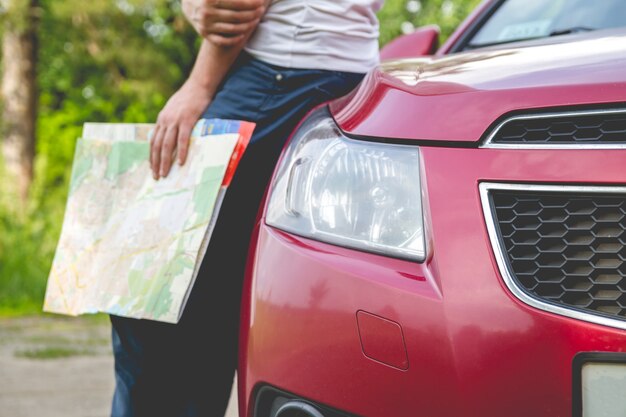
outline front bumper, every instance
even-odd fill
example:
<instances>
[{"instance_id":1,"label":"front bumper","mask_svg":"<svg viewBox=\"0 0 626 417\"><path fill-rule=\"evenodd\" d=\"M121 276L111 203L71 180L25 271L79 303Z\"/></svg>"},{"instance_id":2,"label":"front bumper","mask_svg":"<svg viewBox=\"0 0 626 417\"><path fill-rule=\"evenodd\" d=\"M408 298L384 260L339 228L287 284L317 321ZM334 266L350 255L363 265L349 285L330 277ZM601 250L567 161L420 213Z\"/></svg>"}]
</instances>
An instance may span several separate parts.
<instances>
[{"instance_id":1,"label":"front bumper","mask_svg":"<svg viewBox=\"0 0 626 417\"><path fill-rule=\"evenodd\" d=\"M240 408L252 417L256 389L268 384L346 413L366 417L463 416L490 417L515 416L551 417L572 415L572 363L578 352L626 352L626 332L537 310L514 297L502 282L488 236L479 195L480 181L556 184L578 183L599 185L626 184L626 150L592 151L461 149L427 147L421 148L424 198L429 255L423 264L350 250L301 238L272 229L261 221L253 248L244 302L240 372ZM365 356L356 313L363 311L400 325L408 366L390 364ZM385 346L385 340L377 340L378 346Z\"/></svg>"}]
</instances>

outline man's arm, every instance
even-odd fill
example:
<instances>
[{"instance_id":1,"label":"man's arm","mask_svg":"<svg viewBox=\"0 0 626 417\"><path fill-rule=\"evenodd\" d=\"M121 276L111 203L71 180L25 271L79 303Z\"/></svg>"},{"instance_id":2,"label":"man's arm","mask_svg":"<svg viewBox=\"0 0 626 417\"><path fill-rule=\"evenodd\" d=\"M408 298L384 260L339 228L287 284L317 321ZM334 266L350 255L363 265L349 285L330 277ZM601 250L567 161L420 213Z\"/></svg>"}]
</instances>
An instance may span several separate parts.
<instances>
[{"instance_id":1,"label":"man's arm","mask_svg":"<svg viewBox=\"0 0 626 417\"><path fill-rule=\"evenodd\" d=\"M209 104L217 89L232 64L240 52L243 45L226 48L218 46L205 39L202 43L200 50L190 76L183 85L168 101L158 116L156 126L151 142L150 160L154 179L167 176L171 168L175 150L178 150L178 162L182 165L186 159L190 135L195 124Z\"/></svg>"},{"instance_id":2,"label":"man's arm","mask_svg":"<svg viewBox=\"0 0 626 417\"><path fill-rule=\"evenodd\" d=\"M246 34L251 32L257 25L264 13L269 0L182 0L182 7L183 13L199 35L217 45L226 46L233 46L243 40Z\"/></svg>"},{"instance_id":3,"label":"man's arm","mask_svg":"<svg viewBox=\"0 0 626 417\"><path fill-rule=\"evenodd\" d=\"M208 35L204 38L198 55L190 76L180 89L170 98L158 116L155 130L151 142L150 160L154 179L167 176L172 166L175 151L177 151L179 164L184 164L187 156L190 136L196 122L210 103L217 89L258 24L260 17L254 19L243 26L236 26L231 20L250 18L246 13L251 9L257 10L259 3L263 13L270 0L183 0L183 6L189 13L198 13L190 4L205 7L214 12L201 13L201 20Z\"/></svg>"}]
</instances>

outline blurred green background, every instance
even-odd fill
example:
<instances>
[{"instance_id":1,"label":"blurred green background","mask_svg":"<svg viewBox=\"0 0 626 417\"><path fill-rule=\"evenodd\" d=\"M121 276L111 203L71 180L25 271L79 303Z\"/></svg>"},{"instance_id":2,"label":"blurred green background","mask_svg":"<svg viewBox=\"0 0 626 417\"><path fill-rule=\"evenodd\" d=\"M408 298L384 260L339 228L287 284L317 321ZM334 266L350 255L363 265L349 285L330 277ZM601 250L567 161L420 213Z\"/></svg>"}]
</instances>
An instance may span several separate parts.
<instances>
[{"instance_id":1,"label":"blurred green background","mask_svg":"<svg viewBox=\"0 0 626 417\"><path fill-rule=\"evenodd\" d=\"M9 102L25 90L10 68L5 64L19 58L13 48L20 44L36 48L25 58L37 69L32 75L37 113L32 118L36 127L34 149L21 157L25 162L32 161L32 175L24 191L16 190L16 180L0 156L0 315L32 314L40 312L47 277L61 227L75 142L84 122L153 122L167 99L184 80L193 63L198 39L181 14L179 0L5 0L0 7L0 19L3 54L3 110L1 124L4 155L11 151L8 131L19 129L19 103L12 106ZM379 14L381 25L381 45L420 26L436 23L442 28L442 42L480 0L388 0ZM18 85L11 94L11 83Z\"/></svg>"}]
</instances>

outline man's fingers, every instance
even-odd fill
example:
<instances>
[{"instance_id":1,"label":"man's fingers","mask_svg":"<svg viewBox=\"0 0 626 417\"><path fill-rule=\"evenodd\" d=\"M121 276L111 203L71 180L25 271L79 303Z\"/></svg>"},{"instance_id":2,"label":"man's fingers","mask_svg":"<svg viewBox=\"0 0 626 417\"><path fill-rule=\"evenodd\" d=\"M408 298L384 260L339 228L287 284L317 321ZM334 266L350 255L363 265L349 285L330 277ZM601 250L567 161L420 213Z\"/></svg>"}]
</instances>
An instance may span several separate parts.
<instances>
[{"instance_id":1,"label":"man's fingers","mask_svg":"<svg viewBox=\"0 0 626 417\"><path fill-rule=\"evenodd\" d=\"M237 35L250 32L256 28L266 9L266 0L183 0L182 4L183 12L196 31L205 38L211 34L233 34ZM248 25L246 26L221 26L221 30L215 26L221 24ZM224 42L227 44L234 44L231 42Z\"/></svg>"},{"instance_id":2,"label":"man's fingers","mask_svg":"<svg viewBox=\"0 0 626 417\"><path fill-rule=\"evenodd\" d=\"M212 25L211 32L215 34L233 35L237 35L237 36L246 34L254 28L258 22L256 20L249 23L230 23L218 22Z\"/></svg>"},{"instance_id":3,"label":"man's fingers","mask_svg":"<svg viewBox=\"0 0 626 417\"><path fill-rule=\"evenodd\" d=\"M237 11L256 10L265 6L265 0L212 0L212 5L216 8L232 10Z\"/></svg>"},{"instance_id":4,"label":"man's fingers","mask_svg":"<svg viewBox=\"0 0 626 417\"><path fill-rule=\"evenodd\" d=\"M194 20L198 20L206 22L243 23L248 23L257 20L262 16L263 10L246 10L242 11L225 9L204 9L194 17Z\"/></svg>"},{"instance_id":5,"label":"man's fingers","mask_svg":"<svg viewBox=\"0 0 626 417\"><path fill-rule=\"evenodd\" d=\"M231 37L227 37L215 34L211 34L206 37L206 39L215 45L223 47L231 47L237 45L242 42L246 36L242 35Z\"/></svg>"},{"instance_id":6,"label":"man's fingers","mask_svg":"<svg viewBox=\"0 0 626 417\"><path fill-rule=\"evenodd\" d=\"M154 179L157 180L159 179L160 162L161 147L163 138L164 128L160 125L158 123L151 139L150 148L150 164Z\"/></svg>"},{"instance_id":7,"label":"man's fingers","mask_svg":"<svg viewBox=\"0 0 626 417\"><path fill-rule=\"evenodd\" d=\"M172 162L173 156L175 150L178 130L177 126L172 126L167 128L166 132L164 134L161 148L160 159L160 166L159 175L162 177L166 177L170 170Z\"/></svg>"},{"instance_id":8,"label":"man's fingers","mask_svg":"<svg viewBox=\"0 0 626 417\"><path fill-rule=\"evenodd\" d=\"M179 128L178 132L177 145L177 151L178 161L181 166L185 163L188 154L191 132L192 134L193 124L182 124Z\"/></svg>"},{"instance_id":9,"label":"man's fingers","mask_svg":"<svg viewBox=\"0 0 626 417\"><path fill-rule=\"evenodd\" d=\"M151 134L149 138L150 142L150 151L149 158L150 168L153 169L154 165L154 163L153 165L154 160L155 140L159 130L159 125L157 124Z\"/></svg>"}]
</instances>

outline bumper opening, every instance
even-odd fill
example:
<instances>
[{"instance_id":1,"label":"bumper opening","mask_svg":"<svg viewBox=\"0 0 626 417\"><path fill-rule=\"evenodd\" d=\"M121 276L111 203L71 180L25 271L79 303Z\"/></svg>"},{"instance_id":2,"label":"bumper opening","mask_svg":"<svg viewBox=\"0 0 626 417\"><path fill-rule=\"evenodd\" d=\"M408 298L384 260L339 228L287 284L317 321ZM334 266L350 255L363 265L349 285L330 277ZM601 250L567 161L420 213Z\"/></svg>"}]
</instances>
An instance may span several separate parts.
<instances>
[{"instance_id":1,"label":"bumper opening","mask_svg":"<svg viewBox=\"0 0 626 417\"><path fill-rule=\"evenodd\" d=\"M269 386L262 386L256 392L256 397L253 417L358 417L358 416L342 412L323 405L283 391Z\"/></svg>"}]
</instances>

